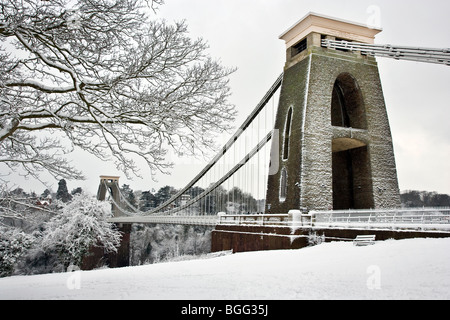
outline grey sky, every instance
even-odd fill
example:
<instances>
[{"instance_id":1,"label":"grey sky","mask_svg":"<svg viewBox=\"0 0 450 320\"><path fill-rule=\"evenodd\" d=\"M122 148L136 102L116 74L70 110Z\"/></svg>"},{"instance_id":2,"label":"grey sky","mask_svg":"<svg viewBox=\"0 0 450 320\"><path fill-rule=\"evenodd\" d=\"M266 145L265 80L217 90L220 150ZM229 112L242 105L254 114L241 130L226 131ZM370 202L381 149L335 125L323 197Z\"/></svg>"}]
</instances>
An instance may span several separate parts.
<instances>
[{"instance_id":1,"label":"grey sky","mask_svg":"<svg viewBox=\"0 0 450 320\"><path fill-rule=\"evenodd\" d=\"M450 2L441 0L417 1L367 1L355 0L347 1L317 0L311 1L289 0L166 0L165 4L158 10L156 16L168 20L186 20L192 37L203 37L210 45L209 53L225 65L239 68L231 77L232 94L231 99L240 113L235 125L240 125L282 71L285 60L285 46L277 37L310 11L360 23L379 23L383 30L376 38L375 43L444 48L450 48L450 21L448 17ZM450 131L448 111L450 96L450 67L446 66L378 58L380 73L393 137L400 190L414 189L450 193ZM198 160L180 161L169 176L158 176L159 183L153 182L149 176L149 171L143 168L142 173L146 178L129 181L111 165L103 163L88 155L75 154L74 160L90 179L83 181L68 181L69 189L80 186L91 192L96 192L100 175L122 175L121 183L127 183L135 190L148 190L166 185L182 188L207 162ZM34 188L29 188L39 193L45 188L38 185ZM52 188L58 188L56 181Z\"/></svg>"}]
</instances>

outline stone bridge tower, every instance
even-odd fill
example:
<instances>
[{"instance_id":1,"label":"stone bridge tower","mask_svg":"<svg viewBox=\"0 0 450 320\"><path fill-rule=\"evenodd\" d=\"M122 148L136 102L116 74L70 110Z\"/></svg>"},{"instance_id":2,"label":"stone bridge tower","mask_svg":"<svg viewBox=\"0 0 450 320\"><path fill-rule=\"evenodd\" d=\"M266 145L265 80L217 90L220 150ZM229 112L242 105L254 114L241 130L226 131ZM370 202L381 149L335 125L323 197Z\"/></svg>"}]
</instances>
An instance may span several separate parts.
<instances>
[{"instance_id":1,"label":"stone bridge tower","mask_svg":"<svg viewBox=\"0 0 450 320\"><path fill-rule=\"evenodd\" d=\"M100 182L97 195L97 199L103 201L105 200L107 191L111 194L112 198L112 210L114 217L122 216L122 215L118 207L121 203L119 185L119 176L100 176Z\"/></svg>"},{"instance_id":2,"label":"stone bridge tower","mask_svg":"<svg viewBox=\"0 0 450 320\"><path fill-rule=\"evenodd\" d=\"M129 266L130 256L130 245L131 223L115 223L122 236L120 245L117 249L117 252L105 252L103 247L99 247L91 246L88 253L83 258L81 265L81 270L91 270L102 266L107 265L111 268L122 267ZM97 199L103 201L106 199L108 192L111 196L112 200L112 210L114 217L118 217L123 216L119 207L121 206L121 199L119 187L119 176L102 176L100 178L100 182L97 195Z\"/></svg>"},{"instance_id":3,"label":"stone bridge tower","mask_svg":"<svg viewBox=\"0 0 450 320\"><path fill-rule=\"evenodd\" d=\"M272 139L272 150L278 150L279 168L276 174L269 176L267 189L266 213L286 213L292 209L310 210L392 208L401 206L391 134L376 59L359 53L321 47L322 39L342 40L367 43L374 43L374 37L382 30L313 13L310 13L279 37L286 42L286 62L275 126L279 131L279 139Z\"/></svg>"}]
</instances>

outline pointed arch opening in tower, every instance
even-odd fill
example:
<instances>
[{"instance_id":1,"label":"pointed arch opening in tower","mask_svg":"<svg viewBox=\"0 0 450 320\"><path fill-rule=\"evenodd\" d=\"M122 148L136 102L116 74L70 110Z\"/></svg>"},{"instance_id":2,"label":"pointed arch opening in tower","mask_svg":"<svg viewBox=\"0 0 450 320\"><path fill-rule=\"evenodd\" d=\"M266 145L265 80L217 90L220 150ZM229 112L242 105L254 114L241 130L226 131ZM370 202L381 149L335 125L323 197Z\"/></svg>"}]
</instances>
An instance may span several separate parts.
<instances>
[{"instance_id":1,"label":"pointed arch opening in tower","mask_svg":"<svg viewBox=\"0 0 450 320\"><path fill-rule=\"evenodd\" d=\"M332 93L331 114L331 118L332 126L347 127L362 129L367 129L364 101L360 88L355 78L348 73L341 73L337 78L334 84Z\"/></svg>"},{"instance_id":2,"label":"pointed arch opening in tower","mask_svg":"<svg viewBox=\"0 0 450 320\"><path fill-rule=\"evenodd\" d=\"M286 120L285 127L284 135L283 152L283 160L287 160L289 156L289 143L291 131L292 113L292 107L290 107L288 113Z\"/></svg>"}]
</instances>

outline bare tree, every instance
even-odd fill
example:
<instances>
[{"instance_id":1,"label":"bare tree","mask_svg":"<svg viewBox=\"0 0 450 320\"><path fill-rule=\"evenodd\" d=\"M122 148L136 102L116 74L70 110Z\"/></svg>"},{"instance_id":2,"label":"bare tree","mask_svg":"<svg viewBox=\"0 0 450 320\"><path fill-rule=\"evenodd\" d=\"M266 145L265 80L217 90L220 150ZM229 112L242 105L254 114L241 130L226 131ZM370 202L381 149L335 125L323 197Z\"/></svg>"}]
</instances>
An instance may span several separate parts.
<instances>
[{"instance_id":1,"label":"bare tree","mask_svg":"<svg viewBox=\"0 0 450 320\"><path fill-rule=\"evenodd\" d=\"M162 0L20 0L0 0L0 162L10 171L21 169L27 174L39 178L40 172L47 171L56 178L79 179L83 177L82 172L70 164L68 155L76 148L80 148L103 160L114 160L116 167L128 176L140 174L134 159L136 155L145 160L152 172L161 171L166 172L170 165L165 159L167 148L173 148L176 152L192 154L212 145L214 135L228 129L228 125L235 115L235 109L227 100L229 95L228 76L235 70L224 67L208 56L206 43L201 39L190 39L185 22L170 24L163 20L149 19Z\"/></svg>"}]
</instances>

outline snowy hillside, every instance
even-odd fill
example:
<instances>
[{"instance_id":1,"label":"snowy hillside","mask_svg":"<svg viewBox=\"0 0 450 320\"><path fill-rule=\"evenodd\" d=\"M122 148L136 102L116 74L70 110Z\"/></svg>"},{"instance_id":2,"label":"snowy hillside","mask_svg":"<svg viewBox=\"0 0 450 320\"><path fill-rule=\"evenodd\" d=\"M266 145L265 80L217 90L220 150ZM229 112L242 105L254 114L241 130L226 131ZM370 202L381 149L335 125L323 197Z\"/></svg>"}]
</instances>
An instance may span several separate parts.
<instances>
[{"instance_id":1,"label":"snowy hillside","mask_svg":"<svg viewBox=\"0 0 450 320\"><path fill-rule=\"evenodd\" d=\"M410 240L391 240L377 243L373 246L357 247L350 242L334 242L292 251L273 251L242 253L206 259L164 263L134 267L30 276L18 276L0 279L0 299L190 299L327 299L450 299L450 239L412 239Z\"/></svg>"}]
</instances>

